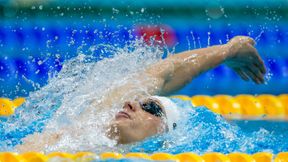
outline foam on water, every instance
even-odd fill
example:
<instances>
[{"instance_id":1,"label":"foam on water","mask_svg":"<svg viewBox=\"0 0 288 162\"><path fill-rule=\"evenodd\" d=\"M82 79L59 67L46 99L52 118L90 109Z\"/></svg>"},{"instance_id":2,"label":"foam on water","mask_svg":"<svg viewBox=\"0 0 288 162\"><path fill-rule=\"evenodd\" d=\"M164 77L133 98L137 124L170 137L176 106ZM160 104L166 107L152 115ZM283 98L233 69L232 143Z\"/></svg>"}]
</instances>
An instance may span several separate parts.
<instances>
[{"instance_id":1,"label":"foam on water","mask_svg":"<svg viewBox=\"0 0 288 162\"><path fill-rule=\"evenodd\" d=\"M21 139L29 134L37 132L50 132L46 138L29 138L32 142L30 148L38 147L38 144L48 139L56 134L61 134L59 141L49 145L45 145L41 148L44 152L59 151L75 152L80 151L91 151L97 153L108 151L116 151L122 153L133 151L144 151L150 153L157 151L173 153L187 152L191 151L201 154L208 151L217 151L225 153L236 151L246 152L251 153L259 151L267 151L275 153L288 150L287 134L276 134L263 129L250 133L245 133L238 127L227 122L224 118L211 112L205 108L201 108L193 109L190 103L183 101L175 100L181 110L182 119L177 125L176 130L163 134L148 138L144 141L128 145L116 145L115 141L108 139L105 135L105 126L122 107L125 100L132 99L139 93L149 95L148 91L133 78L135 73L140 73L148 66L160 60L163 52L160 48L146 45L142 40L137 40L122 48L106 45L99 45L89 49L99 50L100 55L97 59L91 55L80 54L76 57L64 63L61 71L49 80L48 84L37 91L31 93L26 102L21 108L17 109L16 114L8 118L1 118L0 129L0 151L13 151L15 145L21 144ZM109 96L111 90L121 86L132 81L136 86L127 89L127 95L117 97L112 104L105 104L104 96ZM113 57L103 59L101 54L110 53ZM102 61L96 61L101 57Z\"/></svg>"},{"instance_id":2,"label":"foam on water","mask_svg":"<svg viewBox=\"0 0 288 162\"><path fill-rule=\"evenodd\" d=\"M105 54L110 53L114 57L106 58L97 62L94 56L81 54L76 57L64 63L61 71L54 77L49 80L48 84L37 91L30 94L25 105L18 109L15 115L9 118L3 119L1 132L1 144L0 150L12 149L3 146L11 146L19 144L19 139L33 132L40 132L44 128L44 132L57 132L64 135L57 144L45 147L43 151L64 151L73 152L79 150L88 150L97 152L97 149L103 153L105 146L111 151L116 142L105 137L103 125L107 124L117 111L121 109L125 100L133 98L133 94L139 93L144 94L148 93L147 90L139 85L135 88L127 89L127 95L121 96L111 105L106 105L102 103L105 95L109 95L109 91L126 83L133 80L134 74L140 72L153 63L160 60L162 56L162 52L160 48L145 45L144 40L137 40L122 48L105 45L99 45L92 48L100 51L100 58ZM63 129L68 131L62 131Z\"/></svg>"}]
</instances>

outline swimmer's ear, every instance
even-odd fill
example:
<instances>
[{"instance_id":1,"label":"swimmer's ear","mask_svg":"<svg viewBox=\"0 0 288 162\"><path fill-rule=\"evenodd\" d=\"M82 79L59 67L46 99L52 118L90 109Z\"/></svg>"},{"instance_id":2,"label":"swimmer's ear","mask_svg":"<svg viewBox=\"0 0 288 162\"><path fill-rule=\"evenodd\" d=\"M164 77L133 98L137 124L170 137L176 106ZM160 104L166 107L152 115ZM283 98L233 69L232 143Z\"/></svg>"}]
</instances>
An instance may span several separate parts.
<instances>
[{"instance_id":1,"label":"swimmer's ear","mask_svg":"<svg viewBox=\"0 0 288 162\"><path fill-rule=\"evenodd\" d=\"M173 123L173 130L176 129L177 125L176 123Z\"/></svg>"}]
</instances>

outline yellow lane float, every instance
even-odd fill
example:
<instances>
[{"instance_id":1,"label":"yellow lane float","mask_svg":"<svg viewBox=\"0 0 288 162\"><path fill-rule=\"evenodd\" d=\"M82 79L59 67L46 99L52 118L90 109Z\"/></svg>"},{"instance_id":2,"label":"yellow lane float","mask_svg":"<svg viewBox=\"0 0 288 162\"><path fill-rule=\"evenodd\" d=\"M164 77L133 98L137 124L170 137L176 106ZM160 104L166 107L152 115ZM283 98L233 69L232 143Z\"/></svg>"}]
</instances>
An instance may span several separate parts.
<instances>
[{"instance_id":1,"label":"yellow lane float","mask_svg":"<svg viewBox=\"0 0 288 162\"><path fill-rule=\"evenodd\" d=\"M137 158L149 160L152 160L150 156L148 154L142 153L138 153L132 152L127 154L126 153L125 158Z\"/></svg>"},{"instance_id":2,"label":"yellow lane float","mask_svg":"<svg viewBox=\"0 0 288 162\"><path fill-rule=\"evenodd\" d=\"M95 156L97 155L91 152L78 152L75 154L74 155L73 159L78 162L78 161L81 162L88 162L93 160L96 159L97 156Z\"/></svg>"},{"instance_id":3,"label":"yellow lane float","mask_svg":"<svg viewBox=\"0 0 288 162\"><path fill-rule=\"evenodd\" d=\"M26 153L21 154L23 155L19 155L23 158L21 159L25 159L25 162L44 162L48 161L48 157L41 153L35 152L28 152Z\"/></svg>"},{"instance_id":4,"label":"yellow lane float","mask_svg":"<svg viewBox=\"0 0 288 162\"><path fill-rule=\"evenodd\" d=\"M282 152L278 154L274 160L274 162L288 162L288 152Z\"/></svg>"},{"instance_id":5,"label":"yellow lane float","mask_svg":"<svg viewBox=\"0 0 288 162\"><path fill-rule=\"evenodd\" d=\"M25 162L25 159L21 158L21 157L20 155L19 157L17 153L9 152L0 152L0 162Z\"/></svg>"},{"instance_id":6,"label":"yellow lane float","mask_svg":"<svg viewBox=\"0 0 288 162\"><path fill-rule=\"evenodd\" d=\"M252 156L256 162L271 162L273 158L273 154L272 153L262 152L258 152L260 153L256 153L252 155Z\"/></svg>"},{"instance_id":7,"label":"yellow lane float","mask_svg":"<svg viewBox=\"0 0 288 162\"><path fill-rule=\"evenodd\" d=\"M261 95L257 96L257 98L260 102L264 108L267 115L272 116L285 116L285 111L284 106L283 106L281 101L276 96L265 94L266 95Z\"/></svg>"},{"instance_id":8,"label":"yellow lane float","mask_svg":"<svg viewBox=\"0 0 288 162\"><path fill-rule=\"evenodd\" d=\"M25 99L23 98L18 98L12 101L12 100L5 98L0 98L0 116L9 116L14 114L16 108L22 105L25 101Z\"/></svg>"},{"instance_id":9,"label":"yellow lane float","mask_svg":"<svg viewBox=\"0 0 288 162\"><path fill-rule=\"evenodd\" d=\"M53 152L49 154L46 156L50 159L55 158L59 159L57 158L64 159L69 159L73 160L74 159L74 155L69 153L63 152Z\"/></svg>"},{"instance_id":10,"label":"yellow lane float","mask_svg":"<svg viewBox=\"0 0 288 162\"><path fill-rule=\"evenodd\" d=\"M235 152L237 153L231 153L227 155L229 158L231 162L256 162L254 158L251 156L247 154L243 153L239 153Z\"/></svg>"},{"instance_id":11,"label":"yellow lane float","mask_svg":"<svg viewBox=\"0 0 288 162\"><path fill-rule=\"evenodd\" d=\"M236 117L239 118L243 117L254 118L258 118L264 116L275 118L284 118L288 119L288 94L284 94L277 96L266 94L264 94L257 96L241 94L236 96L222 95L211 96L203 95L198 95L190 97L189 96L181 95L171 96L171 98L178 98L186 101L190 101L193 106L205 106L215 113L221 114L227 117L232 119ZM0 116L9 116L14 114L16 108L25 102L25 98L18 98L12 101L12 100L5 98L0 98Z\"/></svg>"},{"instance_id":12,"label":"yellow lane float","mask_svg":"<svg viewBox=\"0 0 288 162\"><path fill-rule=\"evenodd\" d=\"M286 116L288 116L288 94L281 94L283 95L279 95L278 99L279 99L283 106L284 107Z\"/></svg>"},{"instance_id":13,"label":"yellow lane float","mask_svg":"<svg viewBox=\"0 0 288 162\"><path fill-rule=\"evenodd\" d=\"M160 153L162 152L158 153L155 153L150 156L152 160L158 160L165 161L170 160L178 162L181 162L177 159L178 158L174 156L174 155L166 153Z\"/></svg>"},{"instance_id":14,"label":"yellow lane float","mask_svg":"<svg viewBox=\"0 0 288 162\"><path fill-rule=\"evenodd\" d=\"M193 153L188 152L186 153L181 153L174 156L181 162L205 162L203 158L202 157L198 155Z\"/></svg>"},{"instance_id":15,"label":"yellow lane float","mask_svg":"<svg viewBox=\"0 0 288 162\"><path fill-rule=\"evenodd\" d=\"M221 153L213 152L209 153L204 153L206 154L202 155L202 159L203 158L205 162L230 162L230 159L225 155Z\"/></svg>"},{"instance_id":16,"label":"yellow lane float","mask_svg":"<svg viewBox=\"0 0 288 162\"><path fill-rule=\"evenodd\" d=\"M123 154L112 152L107 152L100 154L100 158L104 160L107 159L120 159L125 157L122 155Z\"/></svg>"},{"instance_id":17,"label":"yellow lane float","mask_svg":"<svg viewBox=\"0 0 288 162\"><path fill-rule=\"evenodd\" d=\"M277 118L282 119L288 119L288 94L284 94L277 96L267 94L263 94L258 96L249 95L245 94L235 96L223 95L210 96L204 95L197 95L190 97L184 95L178 96L171 96L171 98L179 98L179 99L191 101L193 106L205 106L212 111L216 113L221 114L228 118L246 118L250 119L268 116L264 119L273 119Z\"/></svg>"},{"instance_id":18,"label":"yellow lane float","mask_svg":"<svg viewBox=\"0 0 288 162\"><path fill-rule=\"evenodd\" d=\"M203 95L199 95L191 97L192 104L195 106L205 106L211 110L212 111L216 113L220 114L222 113L219 105L217 102L214 101L212 97Z\"/></svg>"},{"instance_id":19,"label":"yellow lane float","mask_svg":"<svg viewBox=\"0 0 288 162\"><path fill-rule=\"evenodd\" d=\"M216 102L220 105L221 111L223 115L230 115L228 114L240 115L242 114L242 110L239 103L232 97L227 95L218 95L213 97Z\"/></svg>"},{"instance_id":20,"label":"yellow lane float","mask_svg":"<svg viewBox=\"0 0 288 162\"><path fill-rule=\"evenodd\" d=\"M235 97L236 103L237 101L240 105L242 109L242 111L244 115L253 116L261 116L265 114L265 111L262 105L254 96L250 95L239 95Z\"/></svg>"},{"instance_id":21,"label":"yellow lane float","mask_svg":"<svg viewBox=\"0 0 288 162\"><path fill-rule=\"evenodd\" d=\"M127 158L132 159L138 159L160 161L188 162L250 162L272 162L273 160L276 162L284 162L288 161L288 152L281 152L275 155L271 153L265 152L259 152L252 155L244 153L235 152L227 154L217 153L219 152L214 152L206 153L202 155L198 155L194 153L190 152L186 152L177 154L176 155L172 154L159 152L160 153L155 153L150 155L145 153L127 153L125 156L119 153L115 152L106 152L102 153L98 156L91 152L80 152L72 154L65 152L54 152L46 155L42 153L36 152L29 152L21 154L10 152L0 152L0 162L46 162L50 161L81 162L89 162L94 160L121 159Z\"/></svg>"}]
</instances>

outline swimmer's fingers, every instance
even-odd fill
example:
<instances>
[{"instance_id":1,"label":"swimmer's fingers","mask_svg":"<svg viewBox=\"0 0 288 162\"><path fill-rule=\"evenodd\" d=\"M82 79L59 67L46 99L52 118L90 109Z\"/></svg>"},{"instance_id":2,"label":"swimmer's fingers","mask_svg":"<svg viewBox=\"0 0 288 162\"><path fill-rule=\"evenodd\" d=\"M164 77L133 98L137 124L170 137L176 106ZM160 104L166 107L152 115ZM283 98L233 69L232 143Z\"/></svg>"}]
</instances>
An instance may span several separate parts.
<instances>
[{"instance_id":1,"label":"swimmer's fingers","mask_svg":"<svg viewBox=\"0 0 288 162\"><path fill-rule=\"evenodd\" d=\"M248 81L249 81L249 76L244 72L240 69L234 69L234 70L243 80Z\"/></svg>"},{"instance_id":2,"label":"swimmer's fingers","mask_svg":"<svg viewBox=\"0 0 288 162\"><path fill-rule=\"evenodd\" d=\"M255 63L254 59L252 59L249 61L248 59L242 62L238 62L238 69L234 69L241 78L247 81L249 78L255 82L255 83L259 84L264 83L264 75L262 70L261 69L261 65Z\"/></svg>"},{"instance_id":3,"label":"swimmer's fingers","mask_svg":"<svg viewBox=\"0 0 288 162\"><path fill-rule=\"evenodd\" d=\"M253 39L248 37L236 37L228 43L234 45L234 49L238 49L235 54L232 51L232 55L225 63L231 68L244 80L252 80L256 83L259 84L264 83L264 75L266 72L265 65L258 52L254 46L255 43Z\"/></svg>"},{"instance_id":4,"label":"swimmer's fingers","mask_svg":"<svg viewBox=\"0 0 288 162\"><path fill-rule=\"evenodd\" d=\"M252 57L253 63L255 65L259 68L262 74L265 74L266 72L265 64L264 63L256 49L255 49L253 45L249 45L249 47L250 47L254 57Z\"/></svg>"},{"instance_id":5,"label":"swimmer's fingers","mask_svg":"<svg viewBox=\"0 0 288 162\"><path fill-rule=\"evenodd\" d=\"M263 61L258 54L258 58L256 59L258 59L255 64L260 70L263 75L264 73L265 75L266 71L265 65Z\"/></svg>"},{"instance_id":6,"label":"swimmer's fingers","mask_svg":"<svg viewBox=\"0 0 288 162\"><path fill-rule=\"evenodd\" d=\"M260 77L258 77L256 73L254 73L255 70L248 66L244 68L246 69L244 70L245 72L249 77L250 78L255 82L255 83L260 84L264 82L264 79Z\"/></svg>"},{"instance_id":7,"label":"swimmer's fingers","mask_svg":"<svg viewBox=\"0 0 288 162\"><path fill-rule=\"evenodd\" d=\"M253 78L254 76L257 82L255 83L261 84L259 83L264 83L264 75L262 74L260 69L256 66L252 64L253 65L248 66L247 69L253 74Z\"/></svg>"},{"instance_id":8,"label":"swimmer's fingers","mask_svg":"<svg viewBox=\"0 0 288 162\"><path fill-rule=\"evenodd\" d=\"M249 70L246 68L244 71L249 77L251 80L254 80L252 81L258 84L259 83L257 79L257 77L255 77L253 73Z\"/></svg>"}]
</instances>

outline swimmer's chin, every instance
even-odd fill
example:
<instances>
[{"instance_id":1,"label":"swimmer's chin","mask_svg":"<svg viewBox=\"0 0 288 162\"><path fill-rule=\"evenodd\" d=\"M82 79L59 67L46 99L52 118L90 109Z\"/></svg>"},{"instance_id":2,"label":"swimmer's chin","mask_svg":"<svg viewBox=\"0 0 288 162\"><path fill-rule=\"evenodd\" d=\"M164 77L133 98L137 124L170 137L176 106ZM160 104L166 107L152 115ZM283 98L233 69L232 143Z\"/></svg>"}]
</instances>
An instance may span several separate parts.
<instances>
[{"instance_id":1,"label":"swimmer's chin","mask_svg":"<svg viewBox=\"0 0 288 162\"><path fill-rule=\"evenodd\" d=\"M118 128L118 124L120 124L116 121L114 121L107 127L106 132L107 133L105 133L108 138L114 141L116 141L117 146L118 144L122 144L120 140L120 132Z\"/></svg>"},{"instance_id":2,"label":"swimmer's chin","mask_svg":"<svg viewBox=\"0 0 288 162\"><path fill-rule=\"evenodd\" d=\"M131 140L131 139L129 135L129 131L128 130L131 130L131 122L132 120L125 117L120 117L120 118L112 120L106 129L106 135L109 139L114 140L117 142L117 145L122 144L129 144L134 142L136 140ZM127 132L127 130L128 131L128 135Z\"/></svg>"}]
</instances>

